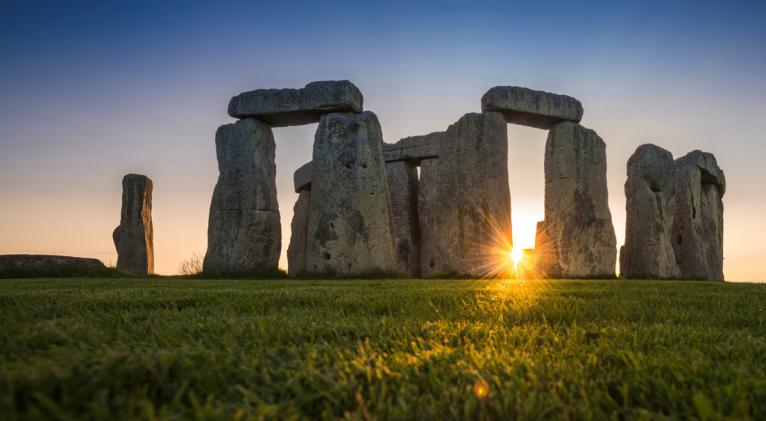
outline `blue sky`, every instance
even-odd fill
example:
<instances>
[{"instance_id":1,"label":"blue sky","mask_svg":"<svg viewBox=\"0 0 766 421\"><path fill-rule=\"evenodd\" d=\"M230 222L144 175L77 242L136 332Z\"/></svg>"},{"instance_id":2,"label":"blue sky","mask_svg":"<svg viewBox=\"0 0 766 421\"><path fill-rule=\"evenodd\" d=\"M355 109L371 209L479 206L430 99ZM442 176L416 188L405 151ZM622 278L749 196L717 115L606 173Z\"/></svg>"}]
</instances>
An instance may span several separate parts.
<instances>
[{"instance_id":1,"label":"blue sky","mask_svg":"<svg viewBox=\"0 0 766 421\"><path fill-rule=\"evenodd\" d=\"M494 85L520 85L575 96L585 104L583 124L596 130L607 141L610 203L620 241L623 235L625 162L639 144L652 141L679 156L695 148L715 153L727 174L725 249L727 277L741 279L766 279L766 247L753 239L753 233L765 234L766 189L760 157L764 155L763 117L766 112L766 2L567 2L540 3L488 2L324 2L320 3L232 2L3 2L0 6L0 193L0 252L49 252L115 259L110 233L119 220L119 181L126 172L144 172L155 180L156 259L160 273L173 273L181 259L204 251L209 201L216 176L214 134L217 126L232 121L226 114L228 98L242 91L265 87L300 87L311 80L350 79L363 90L366 108L379 114L386 141L446 128L466 112L479 111L481 94ZM542 131L509 126L512 147L509 162L515 232L542 213ZM286 249L294 195L290 188L291 172L310 159L314 125L276 130L278 183Z\"/></svg>"}]
</instances>

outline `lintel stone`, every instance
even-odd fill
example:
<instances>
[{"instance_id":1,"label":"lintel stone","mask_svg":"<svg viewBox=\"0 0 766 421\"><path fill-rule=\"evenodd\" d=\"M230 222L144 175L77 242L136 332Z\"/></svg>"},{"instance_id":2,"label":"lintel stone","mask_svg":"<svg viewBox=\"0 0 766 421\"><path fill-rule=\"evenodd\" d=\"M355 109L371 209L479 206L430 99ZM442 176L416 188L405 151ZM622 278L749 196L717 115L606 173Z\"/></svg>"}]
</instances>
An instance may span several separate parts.
<instances>
[{"instance_id":1,"label":"lintel stone","mask_svg":"<svg viewBox=\"0 0 766 421\"><path fill-rule=\"evenodd\" d=\"M313 82L300 89L259 89L242 93L232 98L229 103L228 110L229 115L236 118L256 118L274 127L281 127L317 123L322 115L331 112L361 112L363 108L363 97L361 92L354 84L347 80L340 81L323 81Z\"/></svg>"},{"instance_id":2,"label":"lintel stone","mask_svg":"<svg viewBox=\"0 0 766 421\"><path fill-rule=\"evenodd\" d=\"M510 86L498 86L492 88L484 94L481 100L482 111L496 111L501 112L509 123L529 126L542 129L548 129L562 121L580 122L583 114L583 108L579 100L569 96L534 90L522 87Z\"/></svg>"},{"instance_id":3,"label":"lintel stone","mask_svg":"<svg viewBox=\"0 0 766 421\"><path fill-rule=\"evenodd\" d=\"M439 157L439 146L446 132L434 132L426 135L406 137L393 144L384 144L383 148L385 161L388 163L399 161L406 161L414 163L418 163L425 159L433 159Z\"/></svg>"}]
</instances>

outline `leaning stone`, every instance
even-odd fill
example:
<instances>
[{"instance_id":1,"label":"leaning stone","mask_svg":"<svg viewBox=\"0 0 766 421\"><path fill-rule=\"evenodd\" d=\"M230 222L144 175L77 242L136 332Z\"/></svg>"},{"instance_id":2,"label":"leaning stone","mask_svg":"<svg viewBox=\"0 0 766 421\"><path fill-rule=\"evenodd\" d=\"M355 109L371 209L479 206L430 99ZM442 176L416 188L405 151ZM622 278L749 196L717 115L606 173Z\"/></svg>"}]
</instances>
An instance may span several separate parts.
<instances>
[{"instance_id":1,"label":"leaning stone","mask_svg":"<svg viewBox=\"0 0 766 421\"><path fill-rule=\"evenodd\" d=\"M608 203L605 143L594 131L575 123L565 122L555 125L550 131L546 142L545 159L545 218L539 229L536 250L538 273L548 277L563 278L610 278L615 276L616 250L616 239Z\"/></svg>"},{"instance_id":2,"label":"leaning stone","mask_svg":"<svg viewBox=\"0 0 766 421\"><path fill-rule=\"evenodd\" d=\"M361 112L363 108L363 97L359 89L352 83L346 80L341 81L321 81L309 83L303 89L260 89L242 93L232 98L229 104L228 111L229 115L236 118L256 118L269 124L273 127L279 127L317 123L322 115L331 112Z\"/></svg>"},{"instance_id":3,"label":"leaning stone","mask_svg":"<svg viewBox=\"0 0 766 421\"><path fill-rule=\"evenodd\" d=\"M291 235L287 253L288 265L288 273L292 276L299 275L306 272L306 253L307 237L309 218L311 195L310 190L301 190L293 209L293 218L291 224Z\"/></svg>"},{"instance_id":4,"label":"leaning stone","mask_svg":"<svg viewBox=\"0 0 766 421\"><path fill-rule=\"evenodd\" d=\"M621 248L620 257L621 278L652 279L671 279L681 277L671 241L671 232L673 223L675 182L673 157L671 153L657 146L650 144L645 144L638 147L629 160L627 166L627 180L625 184L626 206L626 230L625 245Z\"/></svg>"},{"instance_id":5,"label":"leaning stone","mask_svg":"<svg viewBox=\"0 0 766 421\"><path fill-rule=\"evenodd\" d=\"M219 174L211 202L208 229L208 246L203 268L205 273L215 275L242 275L272 271L277 268L281 245L280 219L276 190L275 145L271 127L257 119L244 119L235 123L221 126L216 133L216 146Z\"/></svg>"},{"instance_id":6,"label":"leaning stone","mask_svg":"<svg viewBox=\"0 0 766 421\"><path fill-rule=\"evenodd\" d=\"M436 132L420 136L415 136L404 138L393 144L384 144L383 149L386 162L406 161L416 164L425 159L433 159L439 157L439 146L444 135L444 132Z\"/></svg>"},{"instance_id":7,"label":"leaning stone","mask_svg":"<svg viewBox=\"0 0 766 421\"><path fill-rule=\"evenodd\" d=\"M397 260L399 265L399 270L404 273L408 273L411 277L420 277L419 273L418 218L417 212L418 202L418 178L416 166L403 161L386 163L386 169L391 200L391 209Z\"/></svg>"},{"instance_id":8,"label":"leaning stone","mask_svg":"<svg viewBox=\"0 0 766 421\"><path fill-rule=\"evenodd\" d=\"M508 146L506 121L500 113L468 113L447 129L439 147L439 159L421 161L419 189L419 212L421 235L420 245L422 274L453 273L477 276L497 275L506 261L512 243L510 197L507 160Z\"/></svg>"},{"instance_id":9,"label":"leaning stone","mask_svg":"<svg viewBox=\"0 0 766 421\"><path fill-rule=\"evenodd\" d=\"M497 111L503 113L509 123L524 125L544 129L548 129L558 123L565 121L579 122L583 114L583 108L580 102L576 99L568 96L533 90L521 87L505 86L498 86L490 89L481 99L482 111Z\"/></svg>"},{"instance_id":10,"label":"leaning stone","mask_svg":"<svg viewBox=\"0 0 766 421\"><path fill-rule=\"evenodd\" d=\"M15 254L11 255L0 255L0 278L53 277L94 276L104 276L108 271L105 265L99 260L91 258L50 255L38 255Z\"/></svg>"},{"instance_id":11,"label":"leaning stone","mask_svg":"<svg viewBox=\"0 0 766 421\"><path fill-rule=\"evenodd\" d=\"M312 195L310 210L306 264L310 273L334 273L340 275L351 275L396 269L389 193L382 150L382 133L377 117L371 112L358 113L333 113L322 116L315 138L313 153Z\"/></svg>"},{"instance_id":12,"label":"leaning stone","mask_svg":"<svg viewBox=\"0 0 766 421\"><path fill-rule=\"evenodd\" d=\"M714 155L696 150L675 161L675 176L676 202L672 233L673 245L683 279L723 280L723 205L722 200L726 186L724 173L718 166Z\"/></svg>"},{"instance_id":13,"label":"leaning stone","mask_svg":"<svg viewBox=\"0 0 766 421\"><path fill-rule=\"evenodd\" d=\"M294 179L294 184L295 192L298 193L302 191L310 191L311 187L313 167L312 169L312 162L308 162L296 170L293 177Z\"/></svg>"},{"instance_id":14,"label":"leaning stone","mask_svg":"<svg viewBox=\"0 0 766 421\"><path fill-rule=\"evenodd\" d=\"M129 174L122 179L122 203L120 225L113 231L113 239L118 253L117 268L126 272L142 276L154 273L153 235L152 214L152 193L153 185L152 180L143 175Z\"/></svg>"}]
</instances>

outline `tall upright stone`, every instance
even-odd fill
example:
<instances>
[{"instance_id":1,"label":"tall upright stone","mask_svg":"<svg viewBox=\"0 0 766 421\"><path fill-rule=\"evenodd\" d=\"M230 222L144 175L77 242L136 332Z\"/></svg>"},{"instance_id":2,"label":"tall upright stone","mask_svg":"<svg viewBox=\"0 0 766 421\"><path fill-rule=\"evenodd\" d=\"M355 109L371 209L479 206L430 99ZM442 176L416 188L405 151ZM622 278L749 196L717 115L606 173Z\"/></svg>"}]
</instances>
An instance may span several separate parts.
<instances>
[{"instance_id":1,"label":"tall upright stone","mask_svg":"<svg viewBox=\"0 0 766 421\"><path fill-rule=\"evenodd\" d=\"M670 152L651 144L645 144L638 147L629 160L627 166L627 180L625 184L626 206L626 230L625 245L621 248L620 259L621 277L626 278L653 279L672 279L681 277L671 240L671 233L675 208L674 200L675 182L673 157Z\"/></svg>"},{"instance_id":2,"label":"tall upright stone","mask_svg":"<svg viewBox=\"0 0 766 421\"><path fill-rule=\"evenodd\" d=\"M681 277L687 279L723 280L723 205L722 198L725 192L726 184L724 173L718 165L714 155L696 150L675 161L675 178L676 202L672 233L673 248L680 267Z\"/></svg>"},{"instance_id":3,"label":"tall upright stone","mask_svg":"<svg viewBox=\"0 0 766 421\"><path fill-rule=\"evenodd\" d=\"M310 209L311 195L311 190L303 190L299 192L299 196L293 208L293 218L291 224L291 235L287 253L288 265L288 273L292 276L299 275L306 272L306 255L307 239Z\"/></svg>"},{"instance_id":4,"label":"tall upright stone","mask_svg":"<svg viewBox=\"0 0 766 421\"><path fill-rule=\"evenodd\" d=\"M418 178L416 166L404 161L396 161L386 164L386 169L391 201L391 209L396 255L400 271L414 277L420 277L419 265L419 255L418 200Z\"/></svg>"},{"instance_id":5,"label":"tall upright stone","mask_svg":"<svg viewBox=\"0 0 766 421\"><path fill-rule=\"evenodd\" d=\"M382 149L382 134L378 118L371 112L357 113L330 113L322 116L315 136L313 154L310 211L308 227L306 270L312 273L332 273L340 275L349 275L396 269L389 191Z\"/></svg>"},{"instance_id":6,"label":"tall upright stone","mask_svg":"<svg viewBox=\"0 0 766 421\"><path fill-rule=\"evenodd\" d=\"M299 275L306 272L306 253L311 194L311 180L313 169L312 162L310 161L297 169L293 176L295 192L299 194L293 209L293 218L291 224L291 231L290 240L287 253L288 267L288 273L293 276Z\"/></svg>"},{"instance_id":7,"label":"tall upright stone","mask_svg":"<svg viewBox=\"0 0 766 421\"><path fill-rule=\"evenodd\" d=\"M281 245L280 219L276 191L275 143L270 125L255 119L249 118L219 127L216 136L216 147L219 175L211 201L208 230L208 246L204 261L204 272L213 275L243 275L271 271L277 268Z\"/></svg>"},{"instance_id":8,"label":"tall upright stone","mask_svg":"<svg viewBox=\"0 0 766 421\"><path fill-rule=\"evenodd\" d=\"M616 258L616 239L608 203L605 143L594 131L572 122L562 122L552 127L547 138L545 154L545 219L538 227L535 252L538 264L538 271L542 276L561 278L605 278L614 277Z\"/></svg>"},{"instance_id":9,"label":"tall upright stone","mask_svg":"<svg viewBox=\"0 0 766 421\"><path fill-rule=\"evenodd\" d=\"M421 270L423 275L438 273L454 273L482 276L497 274L498 264L506 262L512 236L510 198L507 161L508 145L506 121L502 114L495 112L467 113L440 136L438 160L422 160L419 187L419 213L421 233Z\"/></svg>"},{"instance_id":10,"label":"tall upright stone","mask_svg":"<svg viewBox=\"0 0 766 421\"><path fill-rule=\"evenodd\" d=\"M120 223L113 233L113 239L118 253L117 268L124 271L138 275L146 275L154 273L153 233L152 214L152 196L153 184L151 179L144 175L128 174L122 179L122 202Z\"/></svg>"}]
</instances>

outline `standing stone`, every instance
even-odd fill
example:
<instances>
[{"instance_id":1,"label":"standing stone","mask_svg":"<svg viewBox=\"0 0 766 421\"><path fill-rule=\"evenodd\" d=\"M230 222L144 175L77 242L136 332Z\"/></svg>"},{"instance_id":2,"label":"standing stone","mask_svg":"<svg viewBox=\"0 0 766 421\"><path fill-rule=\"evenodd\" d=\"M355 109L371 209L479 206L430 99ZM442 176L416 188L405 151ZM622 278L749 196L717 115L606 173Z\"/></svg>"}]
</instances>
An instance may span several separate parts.
<instances>
[{"instance_id":1,"label":"standing stone","mask_svg":"<svg viewBox=\"0 0 766 421\"><path fill-rule=\"evenodd\" d=\"M506 121L502 114L494 112L466 114L439 137L439 159L422 161L419 188L419 213L421 233L421 270L423 275L442 273L467 274L473 276L497 275L506 262L512 239L510 197L508 181L508 146Z\"/></svg>"},{"instance_id":2,"label":"standing stone","mask_svg":"<svg viewBox=\"0 0 766 421\"><path fill-rule=\"evenodd\" d=\"M216 148L219 172L219 176L212 198L209 217L207 252L204 261L204 273L216 275L243 275L271 271L277 268L281 245L280 219L276 191L275 143L270 126L256 119L244 119L234 123L221 126L216 133Z\"/></svg>"},{"instance_id":3,"label":"standing stone","mask_svg":"<svg viewBox=\"0 0 766 421\"><path fill-rule=\"evenodd\" d=\"M297 169L293 175L294 185L295 192L298 193L302 191L311 189L311 179L313 171L312 162L310 161Z\"/></svg>"},{"instance_id":4,"label":"standing stone","mask_svg":"<svg viewBox=\"0 0 766 421\"><path fill-rule=\"evenodd\" d=\"M534 266L529 267L534 275L529 277L540 278L547 275L546 271L554 265L554 259L556 258L551 251L551 245L547 236L547 232L545 228L545 221L538 221L536 225L535 242L535 257Z\"/></svg>"},{"instance_id":5,"label":"standing stone","mask_svg":"<svg viewBox=\"0 0 766 421\"><path fill-rule=\"evenodd\" d=\"M563 122L552 127L547 138L545 156L545 219L538 227L536 253L539 273L544 276L559 278L614 278L616 258L616 239L608 203L605 143L594 131L575 123Z\"/></svg>"},{"instance_id":6,"label":"standing stone","mask_svg":"<svg viewBox=\"0 0 766 421\"><path fill-rule=\"evenodd\" d=\"M671 241L671 232L673 223L675 183L673 158L671 153L657 146L650 144L645 144L638 147L629 160L627 166L627 180L625 184L626 206L626 232L625 243L620 252L621 278L657 279L679 278L680 273Z\"/></svg>"},{"instance_id":7,"label":"standing stone","mask_svg":"<svg viewBox=\"0 0 766 421\"><path fill-rule=\"evenodd\" d=\"M145 276L154 272L153 236L153 229L151 212L152 206L152 193L153 185L152 180L143 175L129 174L122 179L122 203L120 225L113 231L113 239L118 253L117 268L126 272Z\"/></svg>"},{"instance_id":8,"label":"standing stone","mask_svg":"<svg viewBox=\"0 0 766 421\"><path fill-rule=\"evenodd\" d=\"M509 123L524 125L544 129L548 129L557 124L564 121L580 122L583 114L583 108L579 100L569 96L533 90L527 88L510 86L497 86L487 91L481 99L482 111L497 111L503 113Z\"/></svg>"},{"instance_id":9,"label":"standing stone","mask_svg":"<svg viewBox=\"0 0 766 421\"><path fill-rule=\"evenodd\" d=\"M288 265L288 272L292 277L306 272L306 251L311 195L310 190L303 190L299 192L299 196L293 208L293 218L291 224L291 235L287 253Z\"/></svg>"},{"instance_id":10,"label":"standing stone","mask_svg":"<svg viewBox=\"0 0 766 421\"><path fill-rule=\"evenodd\" d=\"M672 234L673 247L679 264L682 278L689 279L723 280L723 207L722 198L725 192L726 183L723 171L718 166L714 155L696 150L675 161L675 175L676 203Z\"/></svg>"},{"instance_id":11,"label":"standing stone","mask_svg":"<svg viewBox=\"0 0 766 421\"><path fill-rule=\"evenodd\" d=\"M419 237L418 220L418 178L416 166L403 161L397 161L386 164L386 169L391 200L391 208L396 254L400 272L408 273L411 277L419 277L419 248L418 241Z\"/></svg>"},{"instance_id":12,"label":"standing stone","mask_svg":"<svg viewBox=\"0 0 766 421\"><path fill-rule=\"evenodd\" d=\"M371 112L358 113L330 113L322 116L316 133L313 154L310 210L306 261L307 271L314 273L332 273L340 275L360 274L396 268L389 193L382 148L382 134L378 118Z\"/></svg>"}]
</instances>

